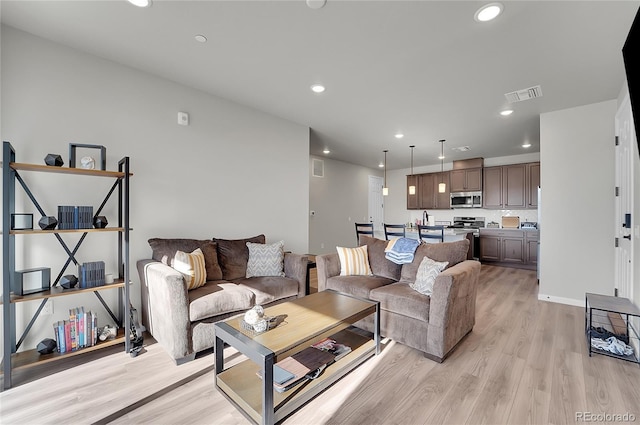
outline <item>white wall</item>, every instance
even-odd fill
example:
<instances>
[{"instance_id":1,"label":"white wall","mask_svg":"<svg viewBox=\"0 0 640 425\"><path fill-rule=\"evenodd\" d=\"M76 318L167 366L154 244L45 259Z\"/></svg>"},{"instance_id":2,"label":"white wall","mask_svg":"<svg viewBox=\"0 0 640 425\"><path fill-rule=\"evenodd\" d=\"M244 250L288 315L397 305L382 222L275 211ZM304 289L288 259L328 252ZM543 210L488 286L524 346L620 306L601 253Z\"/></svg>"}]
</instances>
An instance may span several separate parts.
<instances>
[{"instance_id":1,"label":"white wall","mask_svg":"<svg viewBox=\"0 0 640 425\"><path fill-rule=\"evenodd\" d=\"M42 164L46 153L60 153L68 165L68 142L104 145L107 149L107 167L114 170L120 157L130 156L133 175L131 182L131 250L134 305L139 306L139 281L134 262L152 255L146 240L153 237L220 238L241 238L264 233L269 241L285 240L285 249L302 253L308 251L309 137L308 128L100 58L2 26L2 139L11 142L17 153L17 161ZM98 205L111 183L95 178L87 180L24 173L48 215L56 215L56 205ZM57 272L65 261L64 253L52 236L24 237L17 241L18 267L49 266ZM51 322L64 318L71 306L98 307L95 297L91 294L86 296L55 298L53 316L40 316L24 346L31 349L43 337L51 337ZM114 235L89 235L78 256L79 261L105 260L114 272L116 239ZM18 305L18 321L23 323L38 304L30 302ZM191 124L185 127L177 124L177 111L190 113ZM110 222L116 223L115 205L104 210ZM28 201L21 201L17 210L37 212Z\"/></svg>"},{"instance_id":2,"label":"white wall","mask_svg":"<svg viewBox=\"0 0 640 425\"><path fill-rule=\"evenodd\" d=\"M367 168L344 162L320 157L310 157L310 164L314 158L324 160L324 177L313 177L310 172L310 179L309 211L315 211L315 215L309 219L309 252L315 254L335 253L336 246L356 246L354 222L368 222L368 179L370 175L381 176L381 171Z\"/></svg>"},{"instance_id":3,"label":"white wall","mask_svg":"<svg viewBox=\"0 0 640 425\"><path fill-rule=\"evenodd\" d=\"M579 305L583 305L585 292L613 294L614 258L613 240L614 218L614 155L615 115L618 103L614 100L549 113L541 114L541 185L542 189L541 270L539 298Z\"/></svg>"}]
</instances>

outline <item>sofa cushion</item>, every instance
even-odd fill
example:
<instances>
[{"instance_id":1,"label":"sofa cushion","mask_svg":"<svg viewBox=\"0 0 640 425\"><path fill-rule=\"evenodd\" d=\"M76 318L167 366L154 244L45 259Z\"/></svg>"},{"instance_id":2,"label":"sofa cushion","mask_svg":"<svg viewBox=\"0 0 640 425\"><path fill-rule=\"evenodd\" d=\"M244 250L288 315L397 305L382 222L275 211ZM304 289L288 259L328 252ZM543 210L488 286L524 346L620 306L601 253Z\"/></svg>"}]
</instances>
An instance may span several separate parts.
<instances>
[{"instance_id":1,"label":"sofa cushion","mask_svg":"<svg viewBox=\"0 0 640 425\"><path fill-rule=\"evenodd\" d=\"M200 248L199 248L190 253L177 250L174 259L174 268L182 274L187 285L187 290L192 290L204 285L207 279L205 267L205 261L204 256Z\"/></svg>"},{"instance_id":2,"label":"sofa cushion","mask_svg":"<svg viewBox=\"0 0 640 425\"><path fill-rule=\"evenodd\" d=\"M229 312L247 310L253 306L255 297L252 292L233 283L221 281L215 282L210 281L201 287L188 292L189 300L189 320L193 322Z\"/></svg>"},{"instance_id":3,"label":"sofa cushion","mask_svg":"<svg viewBox=\"0 0 640 425\"><path fill-rule=\"evenodd\" d=\"M360 235L360 245L367 245L369 261L371 271L374 275L384 277L398 281L400 278L402 265L393 263L393 262L385 258L385 249L388 243L388 241L364 235Z\"/></svg>"},{"instance_id":4,"label":"sofa cushion","mask_svg":"<svg viewBox=\"0 0 640 425\"><path fill-rule=\"evenodd\" d=\"M394 280L377 276L335 276L327 279L325 289L331 289L340 292L365 298L369 298L369 293L372 289L387 285L394 282Z\"/></svg>"},{"instance_id":5,"label":"sofa cushion","mask_svg":"<svg viewBox=\"0 0 640 425\"><path fill-rule=\"evenodd\" d=\"M263 234L254 237L242 239L231 240L214 238L213 241L217 243L218 247L218 258L220 266L222 270L222 278L226 280L232 280L246 277L246 271L249 255L249 251L246 245L247 242L265 244L265 237Z\"/></svg>"},{"instance_id":6,"label":"sofa cushion","mask_svg":"<svg viewBox=\"0 0 640 425\"><path fill-rule=\"evenodd\" d=\"M222 279L222 271L218 262L217 244L210 240L180 239L171 239L151 238L148 242L152 250L152 258L172 267L176 251L191 252L198 248L202 250L205 260L206 273L208 280L218 280Z\"/></svg>"},{"instance_id":7,"label":"sofa cushion","mask_svg":"<svg viewBox=\"0 0 640 425\"><path fill-rule=\"evenodd\" d=\"M249 242L246 243L249 253L246 272L246 277L249 278L255 276L275 276L284 277L284 240L273 244L261 244Z\"/></svg>"},{"instance_id":8,"label":"sofa cushion","mask_svg":"<svg viewBox=\"0 0 640 425\"><path fill-rule=\"evenodd\" d=\"M340 263L340 276L361 275L367 276L371 275L371 271L369 263L367 246L366 245L355 248L336 247Z\"/></svg>"},{"instance_id":9,"label":"sofa cushion","mask_svg":"<svg viewBox=\"0 0 640 425\"><path fill-rule=\"evenodd\" d=\"M431 297L419 293L412 289L407 283L397 282L392 284L377 288L371 290L369 298L375 301L379 301L381 309L417 319L428 323Z\"/></svg>"},{"instance_id":10,"label":"sofa cushion","mask_svg":"<svg viewBox=\"0 0 640 425\"><path fill-rule=\"evenodd\" d=\"M235 281L239 286L252 292L255 296L255 305L262 305L285 298L297 296L299 291L299 284L297 280L285 277L274 277L269 276L265 277L256 277L241 279Z\"/></svg>"},{"instance_id":11,"label":"sofa cushion","mask_svg":"<svg viewBox=\"0 0 640 425\"><path fill-rule=\"evenodd\" d=\"M449 262L439 262L435 261L430 258L425 256L420 265L417 272L415 282L408 284L411 288L424 295L430 296L432 294L434 283L438 275L445 269Z\"/></svg>"},{"instance_id":12,"label":"sofa cushion","mask_svg":"<svg viewBox=\"0 0 640 425\"><path fill-rule=\"evenodd\" d=\"M454 242L434 243L425 243L420 245L416 250L414 260L410 263L402 265L400 282L409 283L415 282L417 270L420 264L425 256L439 262L449 262L447 268L451 267L467 259L467 255L469 248L469 239L465 239Z\"/></svg>"}]
</instances>

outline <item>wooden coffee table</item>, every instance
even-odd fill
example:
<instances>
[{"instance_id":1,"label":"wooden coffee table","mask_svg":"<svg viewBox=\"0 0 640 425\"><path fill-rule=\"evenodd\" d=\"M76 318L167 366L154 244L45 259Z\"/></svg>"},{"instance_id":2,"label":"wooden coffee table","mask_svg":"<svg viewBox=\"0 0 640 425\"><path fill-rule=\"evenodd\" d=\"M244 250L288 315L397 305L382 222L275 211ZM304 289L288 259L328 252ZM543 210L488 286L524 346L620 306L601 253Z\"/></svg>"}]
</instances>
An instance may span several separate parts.
<instances>
[{"instance_id":1,"label":"wooden coffee table","mask_svg":"<svg viewBox=\"0 0 640 425\"><path fill-rule=\"evenodd\" d=\"M242 329L242 315L215 324L215 385L247 418L257 423L270 424L280 421L369 358L380 351L380 315L378 302L327 290L267 308L264 313L269 317L286 315L285 321L269 331L259 334ZM326 337L332 337L339 342L350 346L352 350L349 354L328 366L318 378L305 381L289 390L282 393L273 390L273 364L301 350ZM225 370L223 352L225 342L250 358ZM374 314L375 330L373 335L349 329L352 323ZM261 380L256 373L260 370L266 371Z\"/></svg>"}]
</instances>

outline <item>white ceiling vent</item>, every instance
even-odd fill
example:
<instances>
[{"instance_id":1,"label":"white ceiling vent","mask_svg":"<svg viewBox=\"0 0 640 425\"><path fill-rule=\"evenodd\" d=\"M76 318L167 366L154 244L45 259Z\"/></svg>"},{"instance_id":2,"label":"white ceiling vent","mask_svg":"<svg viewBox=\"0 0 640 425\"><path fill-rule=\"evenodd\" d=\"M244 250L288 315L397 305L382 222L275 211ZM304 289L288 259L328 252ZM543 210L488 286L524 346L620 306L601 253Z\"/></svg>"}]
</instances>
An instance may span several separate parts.
<instances>
[{"instance_id":1,"label":"white ceiling vent","mask_svg":"<svg viewBox=\"0 0 640 425\"><path fill-rule=\"evenodd\" d=\"M542 97L542 93L540 85L532 87L515 91L514 92L506 93L505 96L510 103L514 103L535 98Z\"/></svg>"},{"instance_id":2,"label":"white ceiling vent","mask_svg":"<svg viewBox=\"0 0 640 425\"><path fill-rule=\"evenodd\" d=\"M319 159L314 158L312 162L312 173L313 177L324 177L324 161Z\"/></svg>"},{"instance_id":3,"label":"white ceiling vent","mask_svg":"<svg viewBox=\"0 0 640 425\"><path fill-rule=\"evenodd\" d=\"M469 151L470 149L470 147L468 146L460 146L462 147L457 147L451 148L452 151L463 152Z\"/></svg>"}]
</instances>

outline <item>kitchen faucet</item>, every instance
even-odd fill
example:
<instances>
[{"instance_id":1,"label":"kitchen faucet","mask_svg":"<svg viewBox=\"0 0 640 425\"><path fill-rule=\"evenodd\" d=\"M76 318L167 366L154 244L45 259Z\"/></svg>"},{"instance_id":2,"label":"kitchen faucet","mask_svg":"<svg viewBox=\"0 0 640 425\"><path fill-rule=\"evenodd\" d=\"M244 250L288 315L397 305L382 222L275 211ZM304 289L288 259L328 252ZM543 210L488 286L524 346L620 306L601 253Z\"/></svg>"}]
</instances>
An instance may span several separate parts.
<instances>
[{"instance_id":1,"label":"kitchen faucet","mask_svg":"<svg viewBox=\"0 0 640 425\"><path fill-rule=\"evenodd\" d=\"M423 225L427 225L428 224L428 220L429 216L426 210L424 210L423 215L422 223Z\"/></svg>"}]
</instances>

